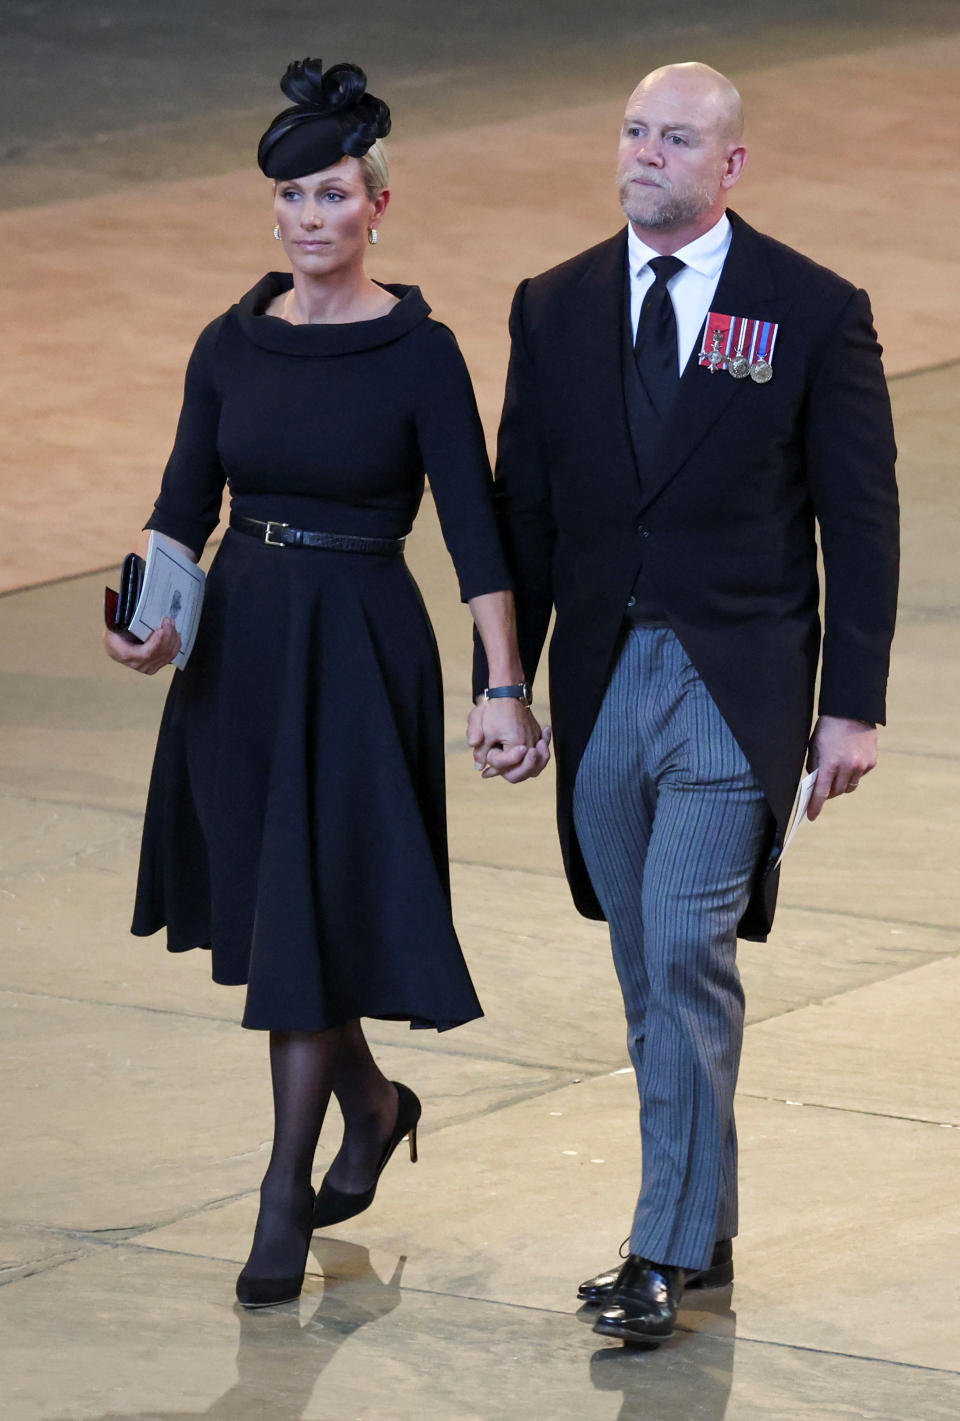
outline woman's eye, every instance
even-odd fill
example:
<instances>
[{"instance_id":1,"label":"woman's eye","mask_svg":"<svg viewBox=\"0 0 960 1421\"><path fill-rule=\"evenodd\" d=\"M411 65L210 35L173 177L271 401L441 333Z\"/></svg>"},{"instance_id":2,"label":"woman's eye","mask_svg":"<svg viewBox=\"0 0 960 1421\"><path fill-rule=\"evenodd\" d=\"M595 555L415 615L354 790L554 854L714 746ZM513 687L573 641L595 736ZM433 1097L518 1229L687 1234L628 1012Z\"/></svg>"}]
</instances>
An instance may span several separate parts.
<instances>
[{"instance_id":1,"label":"woman's eye","mask_svg":"<svg viewBox=\"0 0 960 1421\"><path fill-rule=\"evenodd\" d=\"M287 200L291 200L297 197L298 194L293 190L284 190L281 194L282 199Z\"/></svg>"},{"instance_id":2,"label":"woman's eye","mask_svg":"<svg viewBox=\"0 0 960 1421\"><path fill-rule=\"evenodd\" d=\"M336 191L330 190L325 195L325 199L332 199L338 202L342 200L343 195Z\"/></svg>"}]
</instances>

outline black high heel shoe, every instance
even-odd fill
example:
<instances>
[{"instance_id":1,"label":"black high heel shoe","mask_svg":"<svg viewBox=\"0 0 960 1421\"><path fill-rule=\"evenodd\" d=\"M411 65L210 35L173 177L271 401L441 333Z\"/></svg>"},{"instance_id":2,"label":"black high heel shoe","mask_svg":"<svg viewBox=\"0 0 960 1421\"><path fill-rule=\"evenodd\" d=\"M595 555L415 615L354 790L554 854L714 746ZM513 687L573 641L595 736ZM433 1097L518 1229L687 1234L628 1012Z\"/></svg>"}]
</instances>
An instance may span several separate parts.
<instances>
[{"instance_id":1,"label":"black high heel shoe","mask_svg":"<svg viewBox=\"0 0 960 1421\"><path fill-rule=\"evenodd\" d=\"M236 1296L242 1306L249 1309L271 1306L292 1301L299 1297L303 1286L310 1240L313 1230L312 1217L317 1198L311 1186L308 1206L304 1209L298 1222L298 1228L302 1235L304 1244L304 1265L299 1274L280 1278L249 1276L245 1267L237 1279Z\"/></svg>"},{"instance_id":2,"label":"black high heel shoe","mask_svg":"<svg viewBox=\"0 0 960 1421\"><path fill-rule=\"evenodd\" d=\"M422 1109L420 1099L408 1088L400 1082L392 1082L398 1093L398 1110L396 1124L383 1149L373 1183L369 1189L360 1193L342 1191L331 1185L325 1175L317 1195L313 1213L313 1229L325 1228L344 1221L365 1211L373 1202L380 1176L400 1141L409 1135L411 1162L416 1163L418 1159L417 1142L417 1128Z\"/></svg>"}]
</instances>

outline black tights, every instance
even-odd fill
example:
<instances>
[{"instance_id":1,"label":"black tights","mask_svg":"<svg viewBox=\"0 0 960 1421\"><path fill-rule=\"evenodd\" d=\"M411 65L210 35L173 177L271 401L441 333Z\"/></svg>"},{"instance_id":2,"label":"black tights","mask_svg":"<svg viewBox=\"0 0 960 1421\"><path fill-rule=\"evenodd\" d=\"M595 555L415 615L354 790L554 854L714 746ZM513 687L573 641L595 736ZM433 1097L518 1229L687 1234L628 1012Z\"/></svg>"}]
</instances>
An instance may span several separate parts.
<instances>
[{"instance_id":1,"label":"black tights","mask_svg":"<svg viewBox=\"0 0 960 1421\"><path fill-rule=\"evenodd\" d=\"M262 1183L260 1209L247 1271L253 1277L287 1277L300 1271L310 1230L310 1181L316 1147L331 1093L335 1094L343 1114L345 1129L340 1151L331 1167L331 1183L348 1192L360 1192L370 1186L384 1143L396 1122L397 1094L375 1063L358 1019L340 1027L317 1033L271 1031L270 1056L275 1122L274 1138L270 1160Z\"/></svg>"}]
</instances>

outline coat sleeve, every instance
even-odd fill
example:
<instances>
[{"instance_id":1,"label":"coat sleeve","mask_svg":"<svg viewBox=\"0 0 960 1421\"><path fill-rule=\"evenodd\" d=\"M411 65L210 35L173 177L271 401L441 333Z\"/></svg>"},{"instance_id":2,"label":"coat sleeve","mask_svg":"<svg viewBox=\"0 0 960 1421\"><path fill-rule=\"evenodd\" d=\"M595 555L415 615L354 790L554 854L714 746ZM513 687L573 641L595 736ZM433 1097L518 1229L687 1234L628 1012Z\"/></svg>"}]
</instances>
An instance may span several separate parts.
<instances>
[{"instance_id":1,"label":"coat sleeve","mask_svg":"<svg viewBox=\"0 0 960 1421\"><path fill-rule=\"evenodd\" d=\"M548 630L553 604L552 570L555 529L552 510L549 469L536 385L536 375L525 325L526 281L517 288L510 315L511 350L498 441L494 496L500 529L515 588L520 656L528 683L533 683ZM479 638L475 638L474 691L475 695L487 684L487 668Z\"/></svg>"},{"instance_id":2,"label":"coat sleeve","mask_svg":"<svg viewBox=\"0 0 960 1421\"><path fill-rule=\"evenodd\" d=\"M806 428L806 454L808 477L819 527L825 579L824 630L819 713L878 723L885 720L885 696L891 642L895 624L899 554L898 496L894 470L896 454L889 398L867 294L858 290L850 296L817 363L810 392Z\"/></svg>"},{"instance_id":3,"label":"coat sleeve","mask_svg":"<svg viewBox=\"0 0 960 1421\"><path fill-rule=\"evenodd\" d=\"M422 374L417 411L417 436L445 541L458 576L462 600L511 587L493 507L491 475L484 436L469 373L452 331L436 322L429 332L430 357Z\"/></svg>"},{"instance_id":4,"label":"coat sleeve","mask_svg":"<svg viewBox=\"0 0 960 1421\"><path fill-rule=\"evenodd\" d=\"M220 461L217 445L221 400L214 376L214 352L223 318L219 318L203 331L197 342L187 367L183 401L173 449L165 469L154 511L146 526L181 542L200 555L208 538L218 522L226 475Z\"/></svg>"}]
</instances>

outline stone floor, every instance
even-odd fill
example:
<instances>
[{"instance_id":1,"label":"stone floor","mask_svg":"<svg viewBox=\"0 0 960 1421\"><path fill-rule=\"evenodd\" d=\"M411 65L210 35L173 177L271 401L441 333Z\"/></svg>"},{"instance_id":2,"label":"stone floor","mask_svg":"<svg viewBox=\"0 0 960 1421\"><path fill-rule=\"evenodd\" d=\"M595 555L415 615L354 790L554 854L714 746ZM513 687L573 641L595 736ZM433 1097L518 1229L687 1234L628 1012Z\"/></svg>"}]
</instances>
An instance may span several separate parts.
<instances>
[{"instance_id":1,"label":"stone floor","mask_svg":"<svg viewBox=\"0 0 960 1421\"><path fill-rule=\"evenodd\" d=\"M253 1316L233 1307L233 1280L246 1253L271 1129L264 1039L238 1030L239 993L210 985L202 953L176 957L126 935L143 796L166 677L133 678L99 654L100 566L115 563L141 520L170 436L184 355L196 330L271 260L262 193L240 157L272 97L252 80L264 7L173 4L170 67L183 66L182 93L150 50L110 88L118 63L162 24L148 3L131 30L118 3L98 5L104 43L64 5L16 5L15 42L2 53L10 132L27 114L36 139L12 157L0 233L11 288L2 298L16 358L0 389L6 451L0 627L0 1143L0 1416L5 1421L144 1421L211 1416L236 1421L619 1418L635 1421L928 1421L960 1415L958 1015L960 1011L960 767L954 734L960 694L955 430L960 416L955 228L959 207L949 119L960 55L954 7L898 6L819 3L760 27L781 6L737 0L717 24L708 5L681 4L675 32L655 29L649 64L626 7L604 0L588 10L609 21L607 45L574 4L528 7L557 22L556 45L524 86L518 58L536 37L529 14L490 5L488 54L475 6L459 46L445 27L420 90L417 45L438 12L414 5L420 29L378 32L379 56L407 97L413 133L396 135L397 200L382 275L418 278L462 336L492 433L505 353L503 323L513 280L600 236L617 221L607 182L612 123L632 76L670 54L698 53L731 69L747 95L756 154L739 206L748 216L866 283L888 348L904 490L904 598L881 766L858 796L831 807L791 851L775 936L740 949L749 1015L739 1100L743 1203L735 1288L695 1298L674 1342L648 1355L600 1345L574 1304L575 1282L616 1257L637 1183L635 1099L604 931L571 910L552 829L552 773L523 788L480 784L462 747L469 631L428 499L409 556L437 626L447 685L451 839L456 915L487 1018L439 1039L380 1024L371 1032L385 1068L424 1098L420 1164L397 1157L369 1214L315 1241L301 1302ZM79 40L87 41L71 134L36 97L42 60L56 79ZM291 38L306 7L285 3L282 58L321 44ZM184 134L202 111L214 129L196 165ZM191 39L217 58L204 109ZM587 76L568 107L547 80ZM333 1117L321 1143L318 1177L337 1142ZM44 12L68 25L55 43L39 29ZM228 63L247 87L231 109ZM145 91L139 130L129 85ZM60 172L68 201L46 186Z\"/></svg>"}]
</instances>

